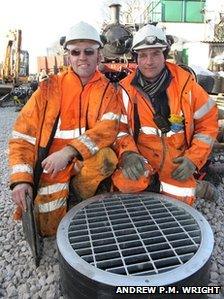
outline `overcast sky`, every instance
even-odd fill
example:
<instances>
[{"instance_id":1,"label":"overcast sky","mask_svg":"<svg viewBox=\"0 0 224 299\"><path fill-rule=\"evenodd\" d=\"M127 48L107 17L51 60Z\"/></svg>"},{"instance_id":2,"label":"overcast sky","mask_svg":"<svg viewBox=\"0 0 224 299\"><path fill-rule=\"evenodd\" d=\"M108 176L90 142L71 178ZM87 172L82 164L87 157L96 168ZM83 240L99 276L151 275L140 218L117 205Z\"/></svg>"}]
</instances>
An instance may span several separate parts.
<instances>
[{"instance_id":1,"label":"overcast sky","mask_svg":"<svg viewBox=\"0 0 224 299\"><path fill-rule=\"evenodd\" d=\"M67 30L77 22L81 20L85 21L93 25L99 30L104 18L103 4L106 0L83 0L79 1L73 0L64 0L60 1L54 0L40 0L36 1L24 0L7 0L1 1L0 24L0 61L2 60L5 52L6 44L6 35L10 29L22 29L22 50L28 50L30 57L30 71L36 71L36 56L46 55L46 48L51 46L55 42L62 36L66 34Z\"/></svg>"},{"instance_id":2,"label":"overcast sky","mask_svg":"<svg viewBox=\"0 0 224 299\"><path fill-rule=\"evenodd\" d=\"M95 26L99 31L105 16L106 9L108 3L113 2L108 0L60 0L38 0L34 1L30 0L6 0L1 1L0 24L0 61L2 61L5 53L6 43L6 35L10 29L22 29L22 50L28 50L30 57L30 72L36 72L36 57L39 56L46 55L46 48L51 46L55 42L62 36L66 34L67 30L77 22L81 20L85 21ZM212 4L210 9L214 9L215 3L224 3L224 0L209 0Z\"/></svg>"}]
</instances>

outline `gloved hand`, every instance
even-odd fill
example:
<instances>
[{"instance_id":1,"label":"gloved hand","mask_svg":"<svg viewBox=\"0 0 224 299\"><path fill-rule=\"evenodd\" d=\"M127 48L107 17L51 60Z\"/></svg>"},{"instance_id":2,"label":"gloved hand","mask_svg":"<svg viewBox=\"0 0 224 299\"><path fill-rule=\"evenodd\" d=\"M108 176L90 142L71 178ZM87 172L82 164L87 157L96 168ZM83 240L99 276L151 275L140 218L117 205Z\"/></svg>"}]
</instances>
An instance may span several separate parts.
<instances>
[{"instance_id":1,"label":"gloved hand","mask_svg":"<svg viewBox=\"0 0 224 299\"><path fill-rule=\"evenodd\" d=\"M31 185L27 183L22 183L15 186L12 191L12 199L14 203L18 206L24 211L26 211L26 205L25 198L27 192L30 196L31 198L33 195L33 193Z\"/></svg>"},{"instance_id":2,"label":"gloved hand","mask_svg":"<svg viewBox=\"0 0 224 299\"><path fill-rule=\"evenodd\" d=\"M53 153L46 158L42 161L43 172L50 174L51 174L51 177L54 178L58 172L66 168L66 167L71 160L76 156L77 152L74 148L70 146L67 146L62 149L58 151Z\"/></svg>"},{"instance_id":3,"label":"gloved hand","mask_svg":"<svg viewBox=\"0 0 224 299\"><path fill-rule=\"evenodd\" d=\"M195 192L195 196L207 200L213 201L217 201L219 197L219 194L217 189L211 182L207 181L196 180L197 183Z\"/></svg>"},{"instance_id":4,"label":"gloved hand","mask_svg":"<svg viewBox=\"0 0 224 299\"><path fill-rule=\"evenodd\" d=\"M121 157L122 161L120 167L122 170L123 175L131 180L137 180L142 176L144 175L147 170L145 165L146 161L146 159L142 156L141 155L134 152L129 152L124 152Z\"/></svg>"},{"instance_id":5,"label":"gloved hand","mask_svg":"<svg viewBox=\"0 0 224 299\"><path fill-rule=\"evenodd\" d=\"M196 167L191 160L190 160L186 157L178 157L174 159L173 162L177 164L181 164L172 172L172 178L173 178L179 181L184 181L188 179L195 171Z\"/></svg>"}]
</instances>

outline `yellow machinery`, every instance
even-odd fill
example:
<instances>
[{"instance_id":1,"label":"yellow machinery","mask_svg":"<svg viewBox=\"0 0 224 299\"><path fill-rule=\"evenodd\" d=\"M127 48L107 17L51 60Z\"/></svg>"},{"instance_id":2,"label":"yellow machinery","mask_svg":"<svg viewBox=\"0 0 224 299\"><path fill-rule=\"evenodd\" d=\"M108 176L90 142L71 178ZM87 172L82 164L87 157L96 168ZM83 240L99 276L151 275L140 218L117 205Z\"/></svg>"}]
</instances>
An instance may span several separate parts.
<instances>
[{"instance_id":1,"label":"yellow machinery","mask_svg":"<svg viewBox=\"0 0 224 299\"><path fill-rule=\"evenodd\" d=\"M22 35L22 31L20 30L10 30L7 36L7 42L5 54L5 58L2 66L1 73L1 78L3 83L10 83L19 84L27 81L27 80L29 73L29 55L27 51L25 51L21 50Z\"/></svg>"},{"instance_id":2,"label":"yellow machinery","mask_svg":"<svg viewBox=\"0 0 224 299\"><path fill-rule=\"evenodd\" d=\"M25 103L25 99L29 98L27 90L29 89L27 86L29 74L29 55L27 51L21 50L22 36L22 31L17 29L15 30L10 30L7 35L7 39L4 60L0 67L0 107L3 102L13 99L15 103L21 106ZM23 100L20 99L23 98Z\"/></svg>"}]
</instances>

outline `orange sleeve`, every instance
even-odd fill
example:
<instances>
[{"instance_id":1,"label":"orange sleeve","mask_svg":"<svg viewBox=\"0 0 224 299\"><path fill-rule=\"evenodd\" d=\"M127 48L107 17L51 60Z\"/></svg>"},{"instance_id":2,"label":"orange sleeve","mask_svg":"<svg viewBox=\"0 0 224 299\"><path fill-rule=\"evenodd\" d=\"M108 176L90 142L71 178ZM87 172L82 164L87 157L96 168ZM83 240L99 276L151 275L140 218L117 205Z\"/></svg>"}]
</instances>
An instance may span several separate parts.
<instances>
[{"instance_id":1,"label":"orange sleeve","mask_svg":"<svg viewBox=\"0 0 224 299\"><path fill-rule=\"evenodd\" d=\"M192 97L193 119L193 124L194 130L191 143L190 148L185 151L185 156L189 158L197 167L199 169L205 164L211 152L213 145L218 133L218 110L216 104L203 89L199 85L195 83L192 89Z\"/></svg>"},{"instance_id":2,"label":"orange sleeve","mask_svg":"<svg viewBox=\"0 0 224 299\"><path fill-rule=\"evenodd\" d=\"M121 115L121 108L120 104L118 100L118 95L116 89L112 86L110 86L105 93L97 119L94 126L86 131L80 136L72 141L69 145L73 146L80 154L83 160L87 159L99 151L102 147L112 146L116 138L118 131L119 122ZM88 111L89 115L94 114L93 111Z\"/></svg>"},{"instance_id":3,"label":"orange sleeve","mask_svg":"<svg viewBox=\"0 0 224 299\"><path fill-rule=\"evenodd\" d=\"M38 102L40 102L40 89L38 89L32 96L20 112L14 124L11 138L9 141L9 155L10 177L10 187L14 184L22 182L33 183L33 168L35 160L35 151L36 137L38 129L39 113Z\"/></svg>"}]
</instances>

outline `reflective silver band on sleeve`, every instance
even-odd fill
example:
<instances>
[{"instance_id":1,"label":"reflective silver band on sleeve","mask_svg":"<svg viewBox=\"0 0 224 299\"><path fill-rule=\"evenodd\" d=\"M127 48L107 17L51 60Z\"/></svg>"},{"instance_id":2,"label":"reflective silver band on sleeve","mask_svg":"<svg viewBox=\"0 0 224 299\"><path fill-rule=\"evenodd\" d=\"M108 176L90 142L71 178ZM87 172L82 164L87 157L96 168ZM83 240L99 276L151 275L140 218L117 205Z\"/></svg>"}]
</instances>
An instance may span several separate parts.
<instances>
[{"instance_id":1,"label":"reflective silver band on sleeve","mask_svg":"<svg viewBox=\"0 0 224 299\"><path fill-rule=\"evenodd\" d=\"M26 134L13 130L12 133L12 139L22 139L33 145L35 145L36 141L36 138Z\"/></svg>"},{"instance_id":2,"label":"reflective silver band on sleeve","mask_svg":"<svg viewBox=\"0 0 224 299\"><path fill-rule=\"evenodd\" d=\"M206 115L211 109L213 107L217 104L216 103L213 99L209 98L207 102L201 107L196 111L195 111L194 115L194 119L198 120L199 119L200 119Z\"/></svg>"},{"instance_id":3,"label":"reflective silver band on sleeve","mask_svg":"<svg viewBox=\"0 0 224 299\"><path fill-rule=\"evenodd\" d=\"M208 135L200 133L198 133L194 135L193 138L194 139L200 140L201 141L209 145L210 146L212 146L214 144L215 140L215 139Z\"/></svg>"},{"instance_id":4,"label":"reflective silver band on sleeve","mask_svg":"<svg viewBox=\"0 0 224 299\"><path fill-rule=\"evenodd\" d=\"M109 112L105 114L104 113L101 119L102 120L120 120L120 118L121 116L112 112Z\"/></svg>"},{"instance_id":5,"label":"reflective silver band on sleeve","mask_svg":"<svg viewBox=\"0 0 224 299\"><path fill-rule=\"evenodd\" d=\"M26 164L17 164L11 167L11 175L19 173L25 173L25 172L29 174L33 175L33 169L30 165Z\"/></svg>"},{"instance_id":6,"label":"reflective silver band on sleeve","mask_svg":"<svg viewBox=\"0 0 224 299\"><path fill-rule=\"evenodd\" d=\"M77 140L78 140L86 146L91 153L93 155L99 151L99 148L87 135L83 134L83 135L78 137Z\"/></svg>"}]
</instances>

